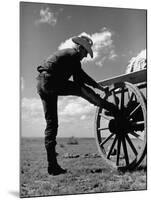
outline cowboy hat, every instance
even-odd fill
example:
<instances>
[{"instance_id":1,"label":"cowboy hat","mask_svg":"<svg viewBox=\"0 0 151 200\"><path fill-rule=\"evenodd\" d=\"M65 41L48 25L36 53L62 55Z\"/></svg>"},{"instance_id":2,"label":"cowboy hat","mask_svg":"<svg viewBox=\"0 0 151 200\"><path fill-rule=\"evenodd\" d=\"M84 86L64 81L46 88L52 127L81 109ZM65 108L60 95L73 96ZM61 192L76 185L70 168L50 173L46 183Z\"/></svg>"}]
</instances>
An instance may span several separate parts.
<instances>
[{"instance_id":1,"label":"cowboy hat","mask_svg":"<svg viewBox=\"0 0 151 200\"><path fill-rule=\"evenodd\" d=\"M93 52L91 48L93 44L93 42L89 37L85 36L76 36L78 37L73 37L72 40L74 43L79 45L83 46L90 55L93 59Z\"/></svg>"}]
</instances>

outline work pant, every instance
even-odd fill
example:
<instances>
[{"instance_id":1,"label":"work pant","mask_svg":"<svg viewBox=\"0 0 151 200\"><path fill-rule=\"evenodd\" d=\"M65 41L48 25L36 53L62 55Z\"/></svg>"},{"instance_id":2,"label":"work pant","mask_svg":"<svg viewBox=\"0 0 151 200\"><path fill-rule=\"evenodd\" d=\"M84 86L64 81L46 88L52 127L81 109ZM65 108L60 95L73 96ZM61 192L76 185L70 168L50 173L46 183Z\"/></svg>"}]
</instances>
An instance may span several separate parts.
<instances>
[{"instance_id":1,"label":"work pant","mask_svg":"<svg viewBox=\"0 0 151 200\"><path fill-rule=\"evenodd\" d=\"M69 81L57 82L53 81L50 77L45 74L40 74L37 79L38 79L37 89L39 94L42 101L44 112L46 122L45 137L45 145L46 149L50 149L48 148L56 145L56 140L58 125L58 117L57 104L58 96L61 96L72 95L81 97L85 99L96 106L101 106L105 108L106 109L110 109L110 103L105 101L104 99L100 98L100 95L96 94L92 89L85 85L80 85L77 83L73 81L67 80Z\"/></svg>"}]
</instances>

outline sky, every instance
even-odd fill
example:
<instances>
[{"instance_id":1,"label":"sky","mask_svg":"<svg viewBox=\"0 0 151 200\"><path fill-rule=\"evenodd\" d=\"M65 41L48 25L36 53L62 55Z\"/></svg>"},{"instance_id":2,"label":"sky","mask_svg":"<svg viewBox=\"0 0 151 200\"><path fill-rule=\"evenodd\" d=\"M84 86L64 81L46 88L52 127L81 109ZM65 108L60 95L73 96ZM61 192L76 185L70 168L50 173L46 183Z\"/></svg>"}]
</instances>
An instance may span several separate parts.
<instances>
[{"instance_id":1,"label":"sky","mask_svg":"<svg viewBox=\"0 0 151 200\"><path fill-rule=\"evenodd\" d=\"M36 70L37 66L47 57L57 50L72 46L71 38L74 36L83 34L91 37L94 43L93 47L94 57L92 60L89 56L82 62L83 70L97 81L124 74L127 66L132 59L146 50L146 10L134 9L108 8L102 7L49 4L21 2L20 7L20 59L21 101L21 135L28 137L43 137L44 133L45 123L41 101L36 91L36 77L38 74ZM79 97L67 96L69 97L59 97L58 106L59 126L58 137L69 137L73 136L78 137L94 137L94 124L96 107L92 105L85 100Z\"/></svg>"}]
</instances>

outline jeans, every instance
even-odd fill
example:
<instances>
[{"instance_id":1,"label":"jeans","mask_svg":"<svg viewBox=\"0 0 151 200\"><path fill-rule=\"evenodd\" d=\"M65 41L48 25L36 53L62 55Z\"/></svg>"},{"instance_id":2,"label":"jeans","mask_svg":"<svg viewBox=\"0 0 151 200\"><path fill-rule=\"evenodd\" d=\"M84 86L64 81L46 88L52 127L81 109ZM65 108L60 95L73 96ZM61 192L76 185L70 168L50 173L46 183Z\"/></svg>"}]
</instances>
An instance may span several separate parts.
<instances>
[{"instance_id":1,"label":"jeans","mask_svg":"<svg viewBox=\"0 0 151 200\"><path fill-rule=\"evenodd\" d=\"M80 85L77 83L73 81L67 80L69 81L57 81L53 80L51 76L49 74L45 73L41 73L37 78L38 82L37 87L38 94L39 94L42 101L46 123L45 136L45 146L47 149L50 145L54 145L56 144L56 140L58 125L58 117L57 104L58 96L62 96L73 95L81 97L85 99L96 106L101 106L107 109L110 104L101 98L100 97L97 93L95 93L92 89L85 85Z\"/></svg>"}]
</instances>

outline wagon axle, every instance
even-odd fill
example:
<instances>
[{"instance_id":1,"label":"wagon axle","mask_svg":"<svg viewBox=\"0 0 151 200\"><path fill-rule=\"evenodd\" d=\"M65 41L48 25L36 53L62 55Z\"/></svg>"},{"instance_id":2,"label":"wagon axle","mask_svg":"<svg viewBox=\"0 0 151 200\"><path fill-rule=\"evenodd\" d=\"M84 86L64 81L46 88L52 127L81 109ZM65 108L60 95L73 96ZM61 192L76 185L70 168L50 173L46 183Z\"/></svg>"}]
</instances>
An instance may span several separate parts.
<instances>
[{"instance_id":1,"label":"wagon axle","mask_svg":"<svg viewBox=\"0 0 151 200\"><path fill-rule=\"evenodd\" d=\"M114 119L110 120L109 125L109 130L111 133L120 134L125 134L132 130L132 128L131 124L128 120L124 119L120 119L121 118L117 119Z\"/></svg>"},{"instance_id":2,"label":"wagon axle","mask_svg":"<svg viewBox=\"0 0 151 200\"><path fill-rule=\"evenodd\" d=\"M110 120L109 124L109 128L108 126L110 132L112 133L119 134L117 135L122 134L126 134L133 131L140 131L144 130L144 123L142 122L138 123L140 122L135 122L127 120L126 118L122 118L122 115L121 117Z\"/></svg>"}]
</instances>

